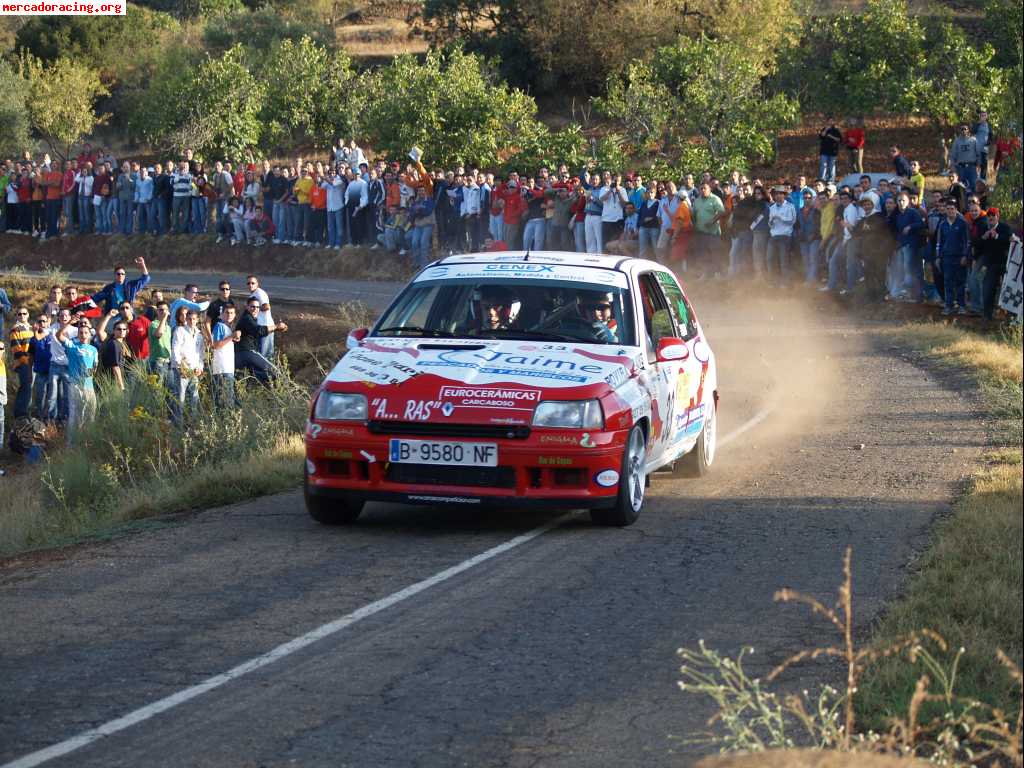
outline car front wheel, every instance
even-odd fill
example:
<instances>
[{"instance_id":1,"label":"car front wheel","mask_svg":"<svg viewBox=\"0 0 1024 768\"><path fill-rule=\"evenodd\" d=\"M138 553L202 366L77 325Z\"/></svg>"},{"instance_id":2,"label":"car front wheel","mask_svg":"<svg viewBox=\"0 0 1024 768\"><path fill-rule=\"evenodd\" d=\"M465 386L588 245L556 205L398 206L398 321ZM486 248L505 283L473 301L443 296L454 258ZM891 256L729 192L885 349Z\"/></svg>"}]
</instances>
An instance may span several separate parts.
<instances>
[{"instance_id":1,"label":"car front wheel","mask_svg":"<svg viewBox=\"0 0 1024 768\"><path fill-rule=\"evenodd\" d=\"M591 519L595 524L611 526L629 526L637 520L644 501L646 484L645 461L646 448L644 431L640 425L635 425L629 433L623 455L619 483L619 488L615 506L607 509L591 509Z\"/></svg>"},{"instance_id":2,"label":"car front wheel","mask_svg":"<svg viewBox=\"0 0 1024 768\"><path fill-rule=\"evenodd\" d=\"M304 485L304 499L306 508L311 517L319 523L326 525L343 525L350 524L356 521L361 513L364 503L340 499L336 499L313 495L309 492L308 481Z\"/></svg>"}]
</instances>

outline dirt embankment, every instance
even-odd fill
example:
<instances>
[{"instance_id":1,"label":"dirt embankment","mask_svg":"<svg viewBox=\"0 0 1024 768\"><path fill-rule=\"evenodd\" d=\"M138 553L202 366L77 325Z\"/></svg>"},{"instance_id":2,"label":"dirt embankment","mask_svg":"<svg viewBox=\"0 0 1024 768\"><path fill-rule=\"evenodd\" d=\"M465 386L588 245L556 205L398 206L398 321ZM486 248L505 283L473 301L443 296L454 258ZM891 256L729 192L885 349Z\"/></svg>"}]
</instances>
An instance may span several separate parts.
<instances>
[{"instance_id":1,"label":"dirt embankment","mask_svg":"<svg viewBox=\"0 0 1024 768\"><path fill-rule=\"evenodd\" d=\"M148 235L72 236L42 242L24 235L0 234L0 267L21 266L31 270L53 265L68 271L104 271L119 263L130 263L135 257L143 256L151 268L184 271L249 271L263 274L369 280L405 280L412 274L412 268L405 259L378 249L347 247L338 252L326 248L296 247L269 244L259 247L230 245L216 242L212 235L197 236L179 235L157 237Z\"/></svg>"}]
</instances>

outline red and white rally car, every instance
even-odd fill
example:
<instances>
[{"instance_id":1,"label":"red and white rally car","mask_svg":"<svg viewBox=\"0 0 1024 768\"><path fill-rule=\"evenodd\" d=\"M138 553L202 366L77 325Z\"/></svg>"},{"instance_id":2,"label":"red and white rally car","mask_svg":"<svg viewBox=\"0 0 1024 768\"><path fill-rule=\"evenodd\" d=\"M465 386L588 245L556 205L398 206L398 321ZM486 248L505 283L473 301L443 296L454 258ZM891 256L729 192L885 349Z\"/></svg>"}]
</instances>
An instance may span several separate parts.
<instances>
[{"instance_id":1,"label":"red and white rally car","mask_svg":"<svg viewBox=\"0 0 1024 768\"><path fill-rule=\"evenodd\" d=\"M359 329L349 335L348 350L315 393L306 432L305 501L310 514L323 524L355 521L367 499L432 504L538 505L589 509L595 523L625 526L635 521L643 504L648 473L677 461L687 474L702 475L713 461L716 441L717 379L714 355L676 276L662 264L633 258L553 252L509 252L451 256L425 267L396 298L371 330Z\"/></svg>"}]
</instances>

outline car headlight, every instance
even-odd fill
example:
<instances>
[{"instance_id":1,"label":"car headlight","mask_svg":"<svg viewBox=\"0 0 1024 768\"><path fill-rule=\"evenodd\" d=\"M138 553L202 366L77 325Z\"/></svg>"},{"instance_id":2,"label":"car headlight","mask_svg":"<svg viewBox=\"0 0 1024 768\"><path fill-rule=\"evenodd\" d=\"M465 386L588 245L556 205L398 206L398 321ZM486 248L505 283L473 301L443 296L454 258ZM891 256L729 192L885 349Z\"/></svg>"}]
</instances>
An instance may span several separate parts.
<instances>
[{"instance_id":1,"label":"car headlight","mask_svg":"<svg viewBox=\"0 0 1024 768\"><path fill-rule=\"evenodd\" d=\"M324 391L317 399L314 414L315 420L355 420L362 421L367 419L368 409L366 396L359 394L340 393Z\"/></svg>"},{"instance_id":2,"label":"car headlight","mask_svg":"<svg viewBox=\"0 0 1024 768\"><path fill-rule=\"evenodd\" d=\"M535 410L532 425L540 427L554 427L588 429L599 429L603 427L603 414L599 401L595 399L583 401L542 401Z\"/></svg>"}]
</instances>

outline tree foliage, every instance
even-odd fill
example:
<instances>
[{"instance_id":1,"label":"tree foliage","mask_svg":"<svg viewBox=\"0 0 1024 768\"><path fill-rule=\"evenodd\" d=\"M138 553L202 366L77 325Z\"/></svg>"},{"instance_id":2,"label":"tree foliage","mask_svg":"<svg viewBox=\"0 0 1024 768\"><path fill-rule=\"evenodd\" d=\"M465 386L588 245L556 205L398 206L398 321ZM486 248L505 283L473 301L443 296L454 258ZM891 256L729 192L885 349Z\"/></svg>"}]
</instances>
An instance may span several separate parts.
<instances>
[{"instance_id":1,"label":"tree foliage","mask_svg":"<svg viewBox=\"0 0 1024 768\"><path fill-rule=\"evenodd\" d=\"M208 155L236 158L245 157L259 143L262 131L260 117L266 99L266 87L247 69L243 47L237 44L219 57L208 57L191 67L188 52L179 48L161 61L150 87L140 94L132 108L131 124L161 151L176 151L190 147L201 156Z\"/></svg>"},{"instance_id":2,"label":"tree foliage","mask_svg":"<svg viewBox=\"0 0 1024 768\"><path fill-rule=\"evenodd\" d=\"M20 58L20 75L27 83L27 114L32 130L62 159L68 157L74 144L92 132L96 126L106 120L107 115L98 115L95 110L96 99L109 94L97 72L85 65L63 57L45 65L41 60L26 54Z\"/></svg>"},{"instance_id":3,"label":"tree foliage","mask_svg":"<svg viewBox=\"0 0 1024 768\"><path fill-rule=\"evenodd\" d=\"M264 128L263 144L269 147L292 146L306 142L323 145L331 142L338 132L351 136L354 128L353 117L360 111L358 104L353 101L362 95L355 85L356 76L348 56L342 51L333 54L306 35L297 42L285 38L275 45L264 66L266 94L261 118Z\"/></svg>"},{"instance_id":4,"label":"tree foliage","mask_svg":"<svg viewBox=\"0 0 1024 768\"><path fill-rule=\"evenodd\" d=\"M31 18L17 31L16 46L47 63L66 58L95 69L106 83L123 78L145 61L172 37L180 33L180 24L168 14L142 7L134 3L128 3L125 16L42 15Z\"/></svg>"},{"instance_id":5,"label":"tree foliage","mask_svg":"<svg viewBox=\"0 0 1024 768\"><path fill-rule=\"evenodd\" d=\"M27 106L28 87L26 82L7 61L0 59L0 157L4 158L18 156L31 145L30 128Z\"/></svg>"},{"instance_id":6,"label":"tree foliage","mask_svg":"<svg viewBox=\"0 0 1024 768\"><path fill-rule=\"evenodd\" d=\"M495 165L506 148L530 142L540 129L536 117L536 105L531 97L496 80L480 58L456 48L446 52L431 51L422 62L408 55L398 57L385 67L365 74L358 83L365 96L365 105L359 123L359 133L365 136L376 149L403 158L411 146L418 146L424 150L429 163L446 163L462 162Z\"/></svg>"},{"instance_id":7,"label":"tree foliage","mask_svg":"<svg viewBox=\"0 0 1024 768\"><path fill-rule=\"evenodd\" d=\"M716 41L702 36L695 39L680 37L675 44L658 49L651 64L630 66L623 75L615 75L609 85L608 96L598 104L606 114L622 121L643 145L654 140L662 150L679 150L692 135L700 138L713 168L718 169L770 158L773 152L773 139L780 129L795 122L798 115L798 103L782 94L767 96L762 85L761 61L745 46L727 41Z\"/></svg>"},{"instance_id":8,"label":"tree foliage","mask_svg":"<svg viewBox=\"0 0 1024 768\"><path fill-rule=\"evenodd\" d=\"M944 20L923 21L910 13L906 0L869 0L866 9L857 13L846 11L831 17L821 17L813 23L799 51L803 54L789 63L792 70L784 80L802 83L807 106L827 112L861 115L880 111L924 115L939 125L961 120L978 108L998 101L1003 86L1004 76L994 62L995 50L990 44L971 42L961 28Z\"/></svg>"}]
</instances>

